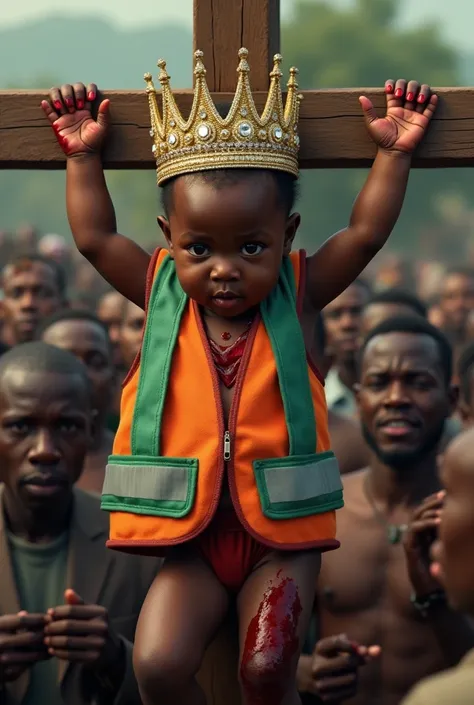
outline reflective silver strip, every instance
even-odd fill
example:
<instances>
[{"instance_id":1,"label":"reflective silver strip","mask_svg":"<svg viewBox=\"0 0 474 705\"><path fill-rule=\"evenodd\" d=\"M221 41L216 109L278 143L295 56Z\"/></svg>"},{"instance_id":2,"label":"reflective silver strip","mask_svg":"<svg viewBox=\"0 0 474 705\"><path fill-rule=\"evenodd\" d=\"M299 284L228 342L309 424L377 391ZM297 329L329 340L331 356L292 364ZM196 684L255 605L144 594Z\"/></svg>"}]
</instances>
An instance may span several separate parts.
<instances>
[{"instance_id":1,"label":"reflective silver strip","mask_svg":"<svg viewBox=\"0 0 474 705\"><path fill-rule=\"evenodd\" d=\"M328 494L342 489L342 485L337 458L328 458L317 462L311 462L306 465L298 465L263 469L269 500L271 504L301 501Z\"/></svg>"},{"instance_id":2,"label":"reflective silver strip","mask_svg":"<svg viewBox=\"0 0 474 705\"><path fill-rule=\"evenodd\" d=\"M183 467L160 465L149 466L112 464L107 466L102 495L111 495L139 499L159 500L185 502L188 498L190 465Z\"/></svg>"}]
</instances>

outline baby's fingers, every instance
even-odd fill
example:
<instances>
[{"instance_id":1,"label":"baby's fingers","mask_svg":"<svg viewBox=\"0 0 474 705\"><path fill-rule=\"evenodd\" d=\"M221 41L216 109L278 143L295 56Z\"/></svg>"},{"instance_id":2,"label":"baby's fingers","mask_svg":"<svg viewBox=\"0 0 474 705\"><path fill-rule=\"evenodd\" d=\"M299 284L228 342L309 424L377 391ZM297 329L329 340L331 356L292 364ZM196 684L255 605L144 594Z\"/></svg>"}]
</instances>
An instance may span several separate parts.
<instances>
[{"instance_id":1,"label":"baby's fingers","mask_svg":"<svg viewBox=\"0 0 474 705\"><path fill-rule=\"evenodd\" d=\"M93 83L90 83L85 90L86 98L86 108L90 110L92 106L92 103L96 100L98 89L97 90L97 85Z\"/></svg>"},{"instance_id":2,"label":"baby's fingers","mask_svg":"<svg viewBox=\"0 0 474 705\"><path fill-rule=\"evenodd\" d=\"M67 113L67 110L63 101L63 98L61 93L61 89L58 87L53 87L50 91L50 99L51 103L55 110L58 115L63 115Z\"/></svg>"},{"instance_id":3,"label":"baby's fingers","mask_svg":"<svg viewBox=\"0 0 474 705\"><path fill-rule=\"evenodd\" d=\"M41 107L46 116L51 123L53 124L59 117L58 113L55 111L49 101L45 100L44 100L42 101L41 102Z\"/></svg>"},{"instance_id":4,"label":"baby's fingers","mask_svg":"<svg viewBox=\"0 0 474 705\"><path fill-rule=\"evenodd\" d=\"M76 83L73 85L73 89L75 104L77 110L83 110L86 102L86 89L83 83Z\"/></svg>"},{"instance_id":5,"label":"baby's fingers","mask_svg":"<svg viewBox=\"0 0 474 705\"><path fill-rule=\"evenodd\" d=\"M76 107L75 108L74 91L72 85L64 84L61 88L61 93L63 101L66 107L67 112L72 113L75 111Z\"/></svg>"}]
</instances>

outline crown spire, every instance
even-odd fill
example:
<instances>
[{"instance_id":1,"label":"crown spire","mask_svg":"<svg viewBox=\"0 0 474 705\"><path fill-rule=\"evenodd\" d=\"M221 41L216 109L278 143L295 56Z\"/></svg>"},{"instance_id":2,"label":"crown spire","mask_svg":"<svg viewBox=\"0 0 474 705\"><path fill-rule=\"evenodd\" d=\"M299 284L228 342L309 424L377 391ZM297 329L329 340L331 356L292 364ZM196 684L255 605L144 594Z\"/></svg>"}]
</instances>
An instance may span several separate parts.
<instances>
[{"instance_id":1,"label":"crown spire","mask_svg":"<svg viewBox=\"0 0 474 705\"><path fill-rule=\"evenodd\" d=\"M221 116L214 103L207 84L203 52L198 50L194 54L194 66L195 84L192 108L187 121L181 114L170 87L170 77L166 69L166 63L162 58L158 62L159 73L158 78L161 85L162 106L161 115L158 108L157 95L151 74L145 74L146 90L150 109L151 127L150 134L153 139L153 152L156 159L158 185L178 175L199 171L226 168L254 168L278 170L298 176L298 151L299 147L298 126L299 105L301 97L298 93L297 69L291 67L286 102L284 107L281 86L282 73L281 68L282 58L279 53L274 56L268 95L263 112L259 114L252 95L250 83L250 69L247 49L241 48L238 53L237 82L236 92L227 116Z\"/></svg>"}]
</instances>

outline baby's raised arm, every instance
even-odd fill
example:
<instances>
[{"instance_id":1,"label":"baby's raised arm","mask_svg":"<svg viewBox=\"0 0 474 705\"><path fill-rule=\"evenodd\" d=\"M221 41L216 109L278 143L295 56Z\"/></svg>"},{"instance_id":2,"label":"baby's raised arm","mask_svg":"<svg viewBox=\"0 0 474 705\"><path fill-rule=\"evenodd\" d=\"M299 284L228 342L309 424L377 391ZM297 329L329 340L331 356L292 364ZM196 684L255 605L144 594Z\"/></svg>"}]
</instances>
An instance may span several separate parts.
<instances>
[{"instance_id":1,"label":"baby's raised arm","mask_svg":"<svg viewBox=\"0 0 474 705\"><path fill-rule=\"evenodd\" d=\"M97 94L97 88L93 83L87 87L80 83L51 89L48 100L43 100L41 106L52 125L56 137L67 158L67 214L77 248L115 289L139 306L144 308L147 271L151 256L130 239L118 233L114 208L106 185L100 153L109 128L109 101L104 99L99 106L96 120L92 117L91 108Z\"/></svg>"}]
</instances>

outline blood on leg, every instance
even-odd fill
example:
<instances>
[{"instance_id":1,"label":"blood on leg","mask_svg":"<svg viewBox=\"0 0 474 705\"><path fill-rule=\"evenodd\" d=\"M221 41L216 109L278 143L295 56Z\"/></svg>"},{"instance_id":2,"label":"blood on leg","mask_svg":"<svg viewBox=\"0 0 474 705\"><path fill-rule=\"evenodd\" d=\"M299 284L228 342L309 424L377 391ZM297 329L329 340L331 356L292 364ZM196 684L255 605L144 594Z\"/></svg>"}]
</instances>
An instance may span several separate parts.
<instances>
[{"instance_id":1,"label":"blood on leg","mask_svg":"<svg viewBox=\"0 0 474 705\"><path fill-rule=\"evenodd\" d=\"M239 609L241 634L240 682L245 705L292 705L300 702L296 689L295 678L296 667L309 620L315 593L320 563L319 552L306 552L302 554L272 554L248 579L239 597Z\"/></svg>"}]
</instances>

